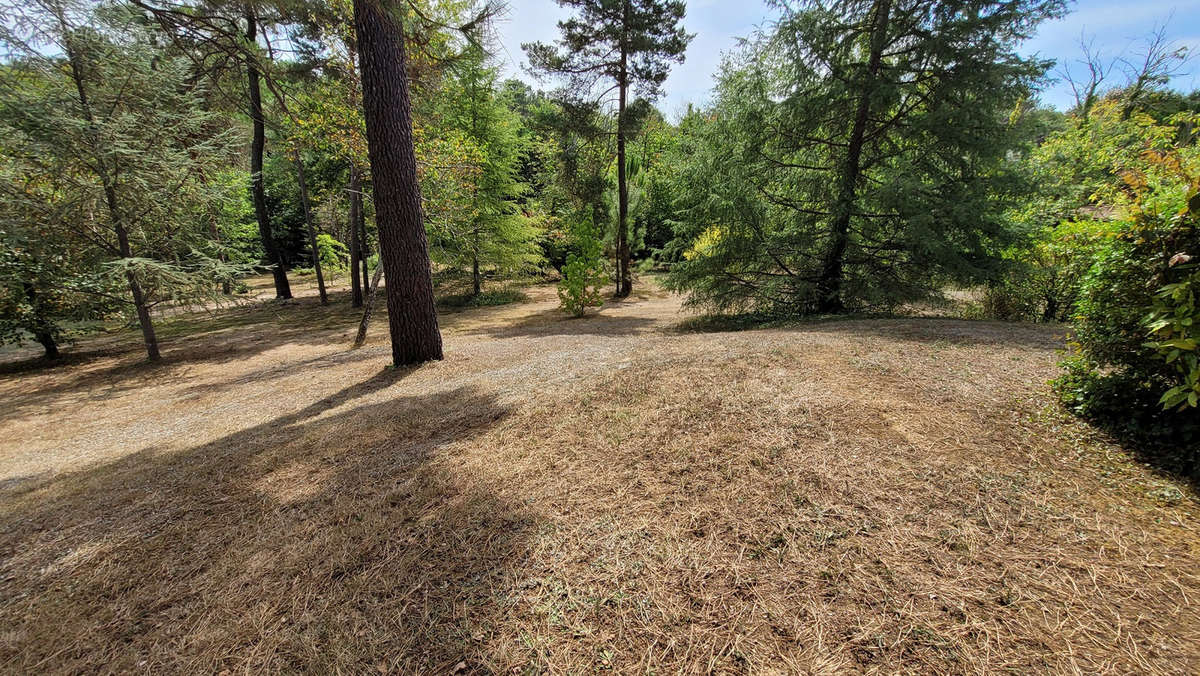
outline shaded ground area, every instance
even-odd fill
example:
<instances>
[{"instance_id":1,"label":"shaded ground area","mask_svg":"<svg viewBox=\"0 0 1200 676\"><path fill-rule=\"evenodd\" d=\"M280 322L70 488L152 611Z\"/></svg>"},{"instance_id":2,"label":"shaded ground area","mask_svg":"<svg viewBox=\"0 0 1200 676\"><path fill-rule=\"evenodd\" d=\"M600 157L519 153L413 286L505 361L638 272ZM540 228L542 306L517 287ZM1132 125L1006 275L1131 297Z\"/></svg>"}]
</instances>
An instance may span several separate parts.
<instances>
[{"instance_id":1,"label":"shaded ground area","mask_svg":"<svg viewBox=\"0 0 1200 676\"><path fill-rule=\"evenodd\" d=\"M364 349L348 351L356 317L344 304L322 309L310 297L177 320L164 331L164 365L145 367L130 336L106 338L69 367L0 374L0 670L12 672L528 672L1049 671L1193 673L1200 668L1200 506L1191 490L1128 460L1127 453L1052 408L1047 390L1062 339L1053 328L923 318L824 322L742 332L680 331L679 299L651 290L580 321L556 314L553 288L536 287L527 303L444 313L446 362L392 371L382 320Z\"/></svg>"}]
</instances>

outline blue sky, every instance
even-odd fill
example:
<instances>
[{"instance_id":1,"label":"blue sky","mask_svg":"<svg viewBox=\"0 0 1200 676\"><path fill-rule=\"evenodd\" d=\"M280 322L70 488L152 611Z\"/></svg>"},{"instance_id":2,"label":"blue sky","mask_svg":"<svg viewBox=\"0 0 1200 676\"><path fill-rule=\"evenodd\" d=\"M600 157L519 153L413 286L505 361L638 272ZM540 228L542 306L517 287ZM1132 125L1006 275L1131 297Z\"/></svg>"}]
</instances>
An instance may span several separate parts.
<instances>
[{"instance_id":1,"label":"blue sky","mask_svg":"<svg viewBox=\"0 0 1200 676\"><path fill-rule=\"evenodd\" d=\"M1071 4L1071 12L1065 18L1044 24L1036 37L1025 45L1023 52L1057 60L1061 66L1068 66L1080 56L1079 42L1081 34L1091 41L1095 49L1109 58L1125 57L1135 61L1145 36L1166 21L1168 38L1192 50L1196 57L1172 85L1187 92L1200 87L1200 0L1082 0ZM736 48L737 38L749 35L755 27L771 19L774 14L762 0L689 0L686 22L688 31L698 34L689 47L684 65L675 67L665 85L665 94L657 105L672 118L684 110L688 102L702 104L706 102L723 52ZM536 84L524 70L525 60L519 44L531 41L553 41L557 35L556 22L568 15L552 0L509 0L509 12L497 25L501 46L499 56L508 74ZM1072 103L1070 91L1063 83L1050 85L1042 97L1047 103L1065 109Z\"/></svg>"}]
</instances>

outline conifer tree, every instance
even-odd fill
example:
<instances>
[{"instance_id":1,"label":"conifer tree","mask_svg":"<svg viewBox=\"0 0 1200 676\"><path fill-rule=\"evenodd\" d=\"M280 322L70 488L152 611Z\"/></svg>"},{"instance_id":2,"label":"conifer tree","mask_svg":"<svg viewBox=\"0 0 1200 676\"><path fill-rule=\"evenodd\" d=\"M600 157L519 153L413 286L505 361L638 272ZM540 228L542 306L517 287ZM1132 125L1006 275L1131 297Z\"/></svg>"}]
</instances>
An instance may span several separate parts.
<instances>
[{"instance_id":1,"label":"conifer tree","mask_svg":"<svg viewBox=\"0 0 1200 676\"><path fill-rule=\"evenodd\" d=\"M435 308L429 255L418 182L407 69L407 56L401 14L382 0L354 0L355 34L359 52L364 116L371 172L375 192L376 218L380 243L379 257L387 280L386 288L393 361L396 366L442 359L442 342Z\"/></svg>"},{"instance_id":2,"label":"conifer tree","mask_svg":"<svg viewBox=\"0 0 1200 676\"><path fill-rule=\"evenodd\" d=\"M503 272L514 273L536 264L540 257L535 242L536 230L515 203L528 188L517 176L521 153L520 120L496 91L498 76L496 69L488 66L482 49L473 47L452 65L443 98L447 101L440 120L446 130L459 135L471 148L476 169L469 215L465 222L448 224L448 229L435 229L435 248L441 251L449 263L471 267L473 294L478 295L482 289L482 267L493 267Z\"/></svg>"},{"instance_id":3,"label":"conifer tree","mask_svg":"<svg viewBox=\"0 0 1200 676\"><path fill-rule=\"evenodd\" d=\"M576 10L577 16L557 24L562 35L556 44L534 43L522 45L534 70L567 78L567 95L576 99L603 98L614 91L617 95L616 137L617 141L618 203L616 230L616 297L628 296L632 288L631 251L628 229L629 200L626 161L626 142L630 121L627 116L628 95L632 87L649 100L655 97L668 74L671 63L682 63L686 48L692 37L681 26L686 7L682 0L556 0L560 6Z\"/></svg>"},{"instance_id":4,"label":"conifer tree","mask_svg":"<svg viewBox=\"0 0 1200 676\"><path fill-rule=\"evenodd\" d=\"M1017 47L1042 21L1063 11L1059 0L842 0L783 4L783 18L726 66L719 83L716 109L691 140L680 182L685 197L678 232L695 245L671 274L674 287L691 291L693 302L723 309L837 313L849 309L885 308L927 296L949 281L976 282L990 274L997 252L1011 234L1002 209L1018 187L1003 160L1015 144L1009 117L1050 64L1018 55Z\"/></svg>"},{"instance_id":5,"label":"conifer tree","mask_svg":"<svg viewBox=\"0 0 1200 676\"><path fill-rule=\"evenodd\" d=\"M76 266L67 284L131 309L141 329L149 360L159 360L159 347L150 311L161 302L183 303L216 295L218 284L243 270L224 263L214 249L207 222L195 216L224 198L222 187L203 181L204 167L228 163L242 140L224 118L205 106L205 79L196 77L187 60L155 48L153 41L120 6L95 8L79 3L39 0L24 7L2 34L4 48L21 57L5 74L0 96L0 125L16 174L33 178L38 190L6 190L5 199L36 237L68 243ZM29 295L34 306L62 290L32 288ZM39 336L50 355L54 350Z\"/></svg>"}]
</instances>

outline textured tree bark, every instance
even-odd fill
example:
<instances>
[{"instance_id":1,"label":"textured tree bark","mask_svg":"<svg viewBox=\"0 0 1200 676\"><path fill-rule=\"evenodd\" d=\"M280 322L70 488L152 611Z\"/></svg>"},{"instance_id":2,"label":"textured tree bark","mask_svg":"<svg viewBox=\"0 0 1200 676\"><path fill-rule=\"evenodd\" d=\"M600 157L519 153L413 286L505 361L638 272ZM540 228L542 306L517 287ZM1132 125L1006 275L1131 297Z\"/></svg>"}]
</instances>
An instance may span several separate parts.
<instances>
[{"instance_id":1,"label":"textured tree bark","mask_svg":"<svg viewBox=\"0 0 1200 676\"><path fill-rule=\"evenodd\" d=\"M296 166L299 192L304 212L306 228L312 253L312 258L315 274L317 279L320 301L322 305L328 305L328 298L320 262L316 232L311 212L306 180L303 163L298 150L293 149L293 160Z\"/></svg>"},{"instance_id":2,"label":"textured tree bark","mask_svg":"<svg viewBox=\"0 0 1200 676\"><path fill-rule=\"evenodd\" d=\"M358 308L363 306L363 291L360 276L360 262L361 247L359 242L360 236L358 222L362 209L361 182L357 168L352 163L350 171L350 181L348 190L350 194L349 221L350 231L349 245L350 253L350 269L352 300L352 308Z\"/></svg>"},{"instance_id":3,"label":"textured tree bark","mask_svg":"<svg viewBox=\"0 0 1200 676\"><path fill-rule=\"evenodd\" d=\"M839 313L845 309L842 293L845 253L849 243L849 230L856 198L857 187L861 172L861 156L875 83L881 69L883 52L886 45L886 34L890 12L891 0L877 0L873 9L867 76L867 81L860 94L848 143L847 153L840 176L831 229L831 240L817 285L818 295L818 312Z\"/></svg>"},{"instance_id":4,"label":"textured tree bark","mask_svg":"<svg viewBox=\"0 0 1200 676\"><path fill-rule=\"evenodd\" d=\"M625 115L628 84L627 53L622 45L620 70L617 83L619 91L617 125L618 203L618 224L616 242L617 274L615 298L623 298L628 297L632 289L631 252L628 237L628 193L626 159ZM629 23L629 0L625 0L622 5L624 22Z\"/></svg>"},{"instance_id":5,"label":"textured tree bark","mask_svg":"<svg viewBox=\"0 0 1200 676\"><path fill-rule=\"evenodd\" d=\"M260 74L253 56L247 56L246 67L250 107L249 112L252 120L253 130L250 152L252 181L251 190L260 237L266 257L273 267L274 284L278 298L287 299L293 297L281 254L274 241L266 201L263 177L263 160L265 145L265 122L263 114L260 84ZM245 18L247 23L246 40L252 43L256 40L257 24L252 8L247 4Z\"/></svg>"},{"instance_id":6,"label":"textured tree bark","mask_svg":"<svg viewBox=\"0 0 1200 676\"><path fill-rule=\"evenodd\" d=\"M380 262L387 280L386 292L393 360L396 366L443 358L443 353L434 300L427 240L423 222L412 131L411 108L407 76L407 58L400 18L383 7L382 0L354 0L354 18L363 90L363 104L380 245Z\"/></svg>"}]
</instances>

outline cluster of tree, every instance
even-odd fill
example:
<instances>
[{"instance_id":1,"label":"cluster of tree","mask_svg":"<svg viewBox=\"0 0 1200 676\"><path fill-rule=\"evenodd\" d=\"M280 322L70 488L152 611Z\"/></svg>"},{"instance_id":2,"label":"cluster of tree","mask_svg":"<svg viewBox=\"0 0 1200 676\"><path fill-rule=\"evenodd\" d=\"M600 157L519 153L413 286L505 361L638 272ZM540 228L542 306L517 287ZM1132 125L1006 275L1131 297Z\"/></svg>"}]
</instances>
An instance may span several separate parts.
<instances>
[{"instance_id":1,"label":"cluster of tree","mask_svg":"<svg viewBox=\"0 0 1200 676\"><path fill-rule=\"evenodd\" d=\"M0 77L2 228L0 283L0 341L38 340L52 358L72 331L95 321L124 316L140 325L150 360L160 358L153 317L167 307L221 303L255 270L270 270L278 299L292 298L291 274L314 275L322 304L328 302L327 281L348 274L353 306L362 306L384 271L397 364L440 357L431 276L467 276L471 295L482 295L486 280L525 276L578 259L570 271L594 299L606 276L605 244L616 263L619 296L629 292L639 201L669 126L644 98L625 106L631 86L652 97L666 75L666 62L680 59L688 37L678 28L684 3L653 0L572 2L589 21L565 23L563 56L547 45L530 46L536 65L571 81L551 96L514 81L501 82L484 39L497 8L487 1L427 0L338 2L198 0L39 0L10 4L0 38L7 50ZM574 77L584 70L611 81L621 100L612 112L601 89L585 87ZM664 241L668 201L658 194L657 236Z\"/></svg>"},{"instance_id":2,"label":"cluster of tree","mask_svg":"<svg viewBox=\"0 0 1200 676\"><path fill-rule=\"evenodd\" d=\"M575 14L559 24L559 41L524 45L533 69L559 86L548 94L500 77L484 40L495 6L461 0L347 1L117 0L102 4L36 0L14 5L0 35L9 54L0 71L1 207L0 340L39 340L51 356L72 323L122 314L138 319L151 359L158 357L151 312L156 305L219 302L254 268L272 270L277 297L290 298L289 272L313 272L324 303L327 279L348 273L356 307L385 274L393 356L397 364L441 357L432 278L458 275L478 297L490 281L558 271L563 308L577 316L601 302L600 288L611 278L618 298L631 293L635 259L668 269L666 284L706 309L780 315L888 310L938 296L951 286L983 285L983 312L1004 319L1073 321L1080 350L1059 387L1079 411L1126 410L1136 399L1156 424L1177 435L1200 401L1196 324L1199 99L1166 88L1186 56L1157 34L1137 62L1105 62L1086 47L1083 67L1062 72L1078 97L1075 109L1062 114L1035 103L1052 63L1020 55L1020 45L1042 22L1065 13L1062 0L847 0L775 3L779 17L724 60L712 103L671 124L651 104L689 43L682 0L557 0Z\"/></svg>"}]
</instances>

